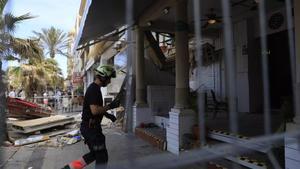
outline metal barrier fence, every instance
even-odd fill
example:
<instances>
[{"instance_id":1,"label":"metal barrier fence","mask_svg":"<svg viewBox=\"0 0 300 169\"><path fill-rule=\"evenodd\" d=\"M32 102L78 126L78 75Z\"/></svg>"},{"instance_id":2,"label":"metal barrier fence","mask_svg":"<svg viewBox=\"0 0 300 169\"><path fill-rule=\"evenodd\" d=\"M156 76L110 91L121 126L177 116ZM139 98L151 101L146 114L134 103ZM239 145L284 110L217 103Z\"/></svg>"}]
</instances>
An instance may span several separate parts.
<instances>
[{"instance_id":1,"label":"metal barrier fence","mask_svg":"<svg viewBox=\"0 0 300 169\"><path fill-rule=\"evenodd\" d=\"M129 162L117 163L111 168L138 168L171 168L187 166L193 164L209 162L210 160L223 158L225 159L229 156L233 156L245 153L246 152L255 152L253 145L263 143L269 145L281 141L281 144L276 146L284 146L282 144L287 137L299 138L300 130L296 131L272 134L271 129L272 119L271 121L270 94L270 83L268 71L269 71L267 40L266 0L261 0L259 1L255 1L258 5L259 27L262 69L263 89L264 135L249 140L242 143L235 139L233 139L231 143L212 146L207 147L206 135L205 124L206 124L204 112L204 92L198 89L198 105L199 115L198 124L200 127L200 136L201 148L180 154L179 156L173 156L169 154L157 155L139 159L137 160L131 158L132 148L129 143L128 150ZM239 125L237 109L237 99L236 73L235 75L236 67L235 60L233 51L234 47L232 27L232 20L230 4L234 2L227 0L221 0L224 41L225 58L226 78L226 85L228 90L229 114L230 133L238 133L239 129ZM285 0L285 4L288 29L289 48L291 68L294 106L294 112L299 113L299 111L296 105L299 104L299 96L297 96L296 79L296 65L295 46L293 26L292 1L290 0ZM194 14L194 26L196 42L196 48L197 74L198 86L202 77L199 76L202 69L202 49L201 44L202 40L201 19L201 15L202 13L201 8L204 3L208 2L204 0L193 0ZM282 168L271 151L265 151L266 155L272 164L272 168ZM132 6L126 6L127 24L131 26L132 20ZM126 5L132 5L133 0L126 0ZM238 168L240 167L234 164L241 164L237 162L232 164L232 168ZM234 3L240 3L245 2L242 0ZM128 65L130 70L132 65ZM290 144L286 140L285 144ZM129 87L131 85L129 81L128 83Z\"/></svg>"},{"instance_id":2,"label":"metal barrier fence","mask_svg":"<svg viewBox=\"0 0 300 169\"><path fill-rule=\"evenodd\" d=\"M79 95L73 95L71 96L68 95L64 96L47 96L43 97L43 96L30 97L26 97L25 100L38 104L45 107L49 107L56 111L59 110L67 112L77 111L81 111L81 107L83 104L83 97L85 96ZM23 99L20 97L14 97L16 98Z\"/></svg>"},{"instance_id":3,"label":"metal barrier fence","mask_svg":"<svg viewBox=\"0 0 300 169\"><path fill-rule=\"evenodd\" d=\"M165 153L138 159L134 159L132 155L133 151L133 146L128 142L127 154L130 161L122 162L116 162L109 167L118 169L149 168L154 169L183 167L195 164L204 164L212 160L219 159L229 159L233 161L232 168L240 168L235 164L241 164L233 157L249 152L256 152L266 146L284 146L283 144L295 143L284 140L288 137L300 138L300 130L280 133L271 133L271 127L272 123L271 114L270 82L268 73L269 69L268 56L267 32L266 7L266 0L255 1L258 5L260 47L261 49L260 55L262 60L261 62L263 89L263 101L264 135L249 139L238 139L233 135L238 133L240 124L238 119L237 100L236 65L234 54L234 45L233 38L234 34L232 26L232 10L230 7L233 1L227 0L220 0L222 11L224 43L227 93L229 106L229 134L210 131L208 134L205 128L206 124L204 105L204 93L200 88L198 91L198 103L199 117L198 122L201 148L184 152L178 156ZM294 39L295 33L293 30L293 23L292 0L285 0L285 5L287 20L287 24L290 62L290 66L292 78L294 111L296 116L299 116L299 99L296 78L297 74L296 70L298 65L296 65L295 43ZM209 1L201 0L192 0L194 17L195 22L194 27L196 42L197 81L199 86L201 79L200 73L202 70L202 44L203 36L201 23L202 5ZM132 111L133 95L133 80L131 59L128 59L127 69L129 73L126 88L127 89L126 96L127 96L126 111ZM133 0L126 0L126 17L127 25L133 25ZM205 135L211 135L211 137L218 137L224 139L227 144L221 144L208 146ZM279 164L272 151L266 149L265 153L272 165L272 168L282 168ZM44 103L44 97L34 97L33 101ZM128 112L126 118L129 125L132 118ZM206 165L198 165L202 168L206 168ZM234 1L236 3L242 2L247 0L242 0L238 2ZM134 52L129 50L130 55ZM48 97L49 101L54 99ZM128 41L132 41L131 36ZM128 130L132 130L129 126Z\"/></svg>"}]
</instances>

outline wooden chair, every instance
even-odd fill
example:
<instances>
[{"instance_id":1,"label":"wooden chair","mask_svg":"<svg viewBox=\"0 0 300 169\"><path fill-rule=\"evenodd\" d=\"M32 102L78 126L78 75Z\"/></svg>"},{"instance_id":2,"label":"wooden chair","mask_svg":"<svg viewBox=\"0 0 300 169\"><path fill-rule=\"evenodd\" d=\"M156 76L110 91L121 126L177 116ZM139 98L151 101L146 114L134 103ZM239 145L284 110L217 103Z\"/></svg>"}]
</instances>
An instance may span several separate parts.
<instances>
[{"instance_id":1,"label":"wooden chair","mask_svg":"<svg viewBox=\"0 0 300 169\"><path fill-rule=\"evenodd\" d=\"M211 96L212 97L208 97L207 93L205 93L205 104L206 112L213 112L213 118L216 118L218 112L226 112L227 114L228 110L228 106L227 102L218 101L216 98L215 92L212 90L210 90Z\"/></svg>"}]
</instances>

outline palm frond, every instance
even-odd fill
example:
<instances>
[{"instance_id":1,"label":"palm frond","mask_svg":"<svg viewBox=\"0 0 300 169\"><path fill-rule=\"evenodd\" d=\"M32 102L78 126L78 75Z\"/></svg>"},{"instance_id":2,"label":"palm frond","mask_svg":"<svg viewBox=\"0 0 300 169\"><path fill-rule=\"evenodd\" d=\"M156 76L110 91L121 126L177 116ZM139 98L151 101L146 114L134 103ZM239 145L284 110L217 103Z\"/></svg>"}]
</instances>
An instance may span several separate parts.
<instances>
[{"instance_id":1,"label":"palm frond","mask_svg":"<svg viewBox=\"0 0 300 169\"><path fill-rule=\"evenodd\" d=\"M69 56L68 52L64 52L60 50L58 50L57 53L64 56L68 58Z\"/></svg>"},{"instance_id":2,"label":"palm frond","mask_svg":"<svg viewBox=\"0 0 300 169\"><path fill-rule=\"evenodd\" d=\"M18 74L21 72L21 67L19 66L17 67L9 67L8 71L11 73Z\"/></svg>"},{"instance_id":3,"label":"palm frond","mask_svg":"<svg viewBox=\"0 0 300 169\"><path fill-rule=\"evenodd\" d=\"M4 25L6 29L6 31L10 32L14 32L17 24L25 20L34 18L35 17L30 15L32 14L28 13L27 13L23 15L19 16L15 16L11 13L6 13L4 16Z\"/></svg>"},{"instance_id":4,"label":"palm frond","mask_svg":"<svg viewBox=\"0 0 300 169\"><path fill-rule=\"evenodd\" d=\"M7 55L7 57L6 55L4 59L8 61L20 61L20 58L17 57L12 55Z\"/></svg>"},{"instance_id":5,"label":"palm frond","mask_svg":"<svg viewBox=\"0 0 300 169\"><path fill-rule=\"evenodd\" d=\"M1 53L6 50L7 46L6 48L7 45L3 44L5 43L0 42L0 52L1 50L0 54ZM1 39L1 38L0 37L0 39Z\"/></svg>"},{"instance_id":6,"label":"palm frond","mask_svg":"<svg viewBox=\"0 0 300 169\"><path fill-rule=\"evenodd\" d=\"M22 58L27 59L31 57L36 58L40 58L43 56L43 52L39 45L37 41L29 39L13 38L12 36L11 41L11 47L14 53L20 55Z\"/></svg>"},{"instance_id":7,"label":"palm frond","mask_svg":"<svg viewBox=\"0 0 300 169\"><path fill-rule=\"evenodd\" d=\"M3 12L4 8L8 1L9 0L0 0L0 9L1 15Z\"/></svg>"},{"instance_id":8,"label":"palm frond","mask_svg":"<svg viewBox=\"0 0 300 169\"><path fill-rule=\"evenodd\" d=\"M67 56L66 52L61 52L65 50L69 47L69 44L70 40L66 33L65 34L62 30L54 28L55 27L51 27L49 28L43 28L42 27L41 32L33 32L40 40L45 48L46 48L46 50L45 54L49 55L52 58L54 58L56 54L61 54L65 56Z\"/></svg>"}]
</instances>

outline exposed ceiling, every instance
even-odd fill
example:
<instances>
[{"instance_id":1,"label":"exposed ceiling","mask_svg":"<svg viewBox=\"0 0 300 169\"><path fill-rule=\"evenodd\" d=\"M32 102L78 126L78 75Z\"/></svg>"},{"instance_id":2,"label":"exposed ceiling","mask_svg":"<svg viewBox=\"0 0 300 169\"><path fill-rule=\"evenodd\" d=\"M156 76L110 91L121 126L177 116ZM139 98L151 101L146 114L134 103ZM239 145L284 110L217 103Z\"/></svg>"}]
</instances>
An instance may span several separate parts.
<instances>
[{"instance_id":1,"label":"exposed ceiling","mask_svg":"<svg viewBox=\"0 0 300 169\"><path fill-rule=\"evenodd\" d=\"M125 25L129 14L126 9L126 0L89 0L92 1L86 14L86 18L84 22L84 25L81 29L81 36L79 40L79 45L89 41L102 36L111 32ZM159 11L154 11L158 16L153 22L151 19L151 23L166 30L170 30L174 29L175 11L174 0L133 0L134 5L133 16L135 20L143 14L150 6L159 4L167 1L173 3L173 6L160 6L159 9L161 10L167 7L168 11L167 12ZM257 9L256 9L254 0L230 0L232 21L245 16L253 15L257 14ZM222 5L221 0L206 0L202 2L201 7L201 11L202 17L197 17L197 19L201 19L210 12L213 7L214 13L218 16L222 16ZM266 0L267 10L277 9L284 6L282 0ZM194 19L193 12L194 5L193 4L193 0L188 0L188 20L189 24L193 23ZM221 23L209 27L207 28L215 28L221 25ZM154 26L152 30L155 30Z\"/></svg>"},{"instance_id":2,"label":"exposed ceiling","mask_svg":"<svg viewBox=\"0 0 300 169\"><path fill-rule=\"evenodd\" d=\"M126 0L90 0L92 1L88 9L88 12L85 17L84 26L81 31L81 37L78 44L81 44L91 40L109 33L124 25L129 14L126 9ZM152 0L134 0L134 4L135 6L133 14L135 18L148 6L154 1Z\"/></svg>"}]
</instances>

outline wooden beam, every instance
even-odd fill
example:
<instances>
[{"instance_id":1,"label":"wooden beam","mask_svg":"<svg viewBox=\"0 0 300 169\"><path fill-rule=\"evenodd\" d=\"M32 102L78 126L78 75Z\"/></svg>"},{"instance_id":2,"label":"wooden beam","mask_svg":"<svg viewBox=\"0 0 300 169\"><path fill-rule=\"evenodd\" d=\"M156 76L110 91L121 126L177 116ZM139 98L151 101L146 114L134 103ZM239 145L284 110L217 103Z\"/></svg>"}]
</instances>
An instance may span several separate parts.
<instances>
[{"instance_id":1,"label":"wooden beam","mask_svg":"<svg viewBox=\"0 0 300 169\"><path fill-rule=\"evenodd\" d=\"M152 58L159 61L159 67L162 68L162 67L165 63L166 59L165 55L164 55L159 46L158 41L157 42L150 31L145 31L145 36L147 40L149 43L149 44L153 51L156 58ZM150 57L154 57L154 56L150 56Z\"/></svg>"},{"instance_id":2,"label":"wooden beam","mask_svg":"<svg viewBox=\"0 0 300 169\"><path fill-rule=\"evenodd\" d=\"M146 9L144 13L138 17L138 21L139 25L140 26L144 27L147 26L147 22L152 21L153 21L157 20L160 16L164 15L163 13L163 9L165 9L167 7L172 8L178 1L182 1L180 0L156 0L150 7Z\"/></svg>"},{"instance_id":3,"label":"wooden beam","mask_svg":"<svg viewBox=\"0 0 300 169\"><path fill-rule=\"evenodd\" d=\"M175 23L170 22L158 21L154 21L156 22L152 22L154 23L150 26L143 27L144 30L157 32L168 33L175 33Z\"/></svg>"},{"instance_id":4,"label":"wooden beam","mask_svg":"<svg viewBox=\"0 0 300 169\"><path fill-rule=\"evenodd\" d=\"M15 122L12 124L12 128L17 131L23 133L29 133L42 130L45 129L51 128L57 126L62 126L66 124L74 122L74 117L68 117L60 115L56 115L54 116L53 116L41 118L31 120L19 121Z\"/></svg>"},{"instance_id":5,"label":"wooden beam","mask_svg":"<svg viewBox=\"0 0 300 169\"><path fill-rule=\"evenodd\" d=\"M239 0L241 1L231 3L231 7L234 7L239 5L241 6L252 7L244 4L244 3L250 0Z\"/></svg>"},{"instance_id":6,"label":"wooden beam","mask_svg":"<svg viewBox=\"0 0 300 169\"><path fill-rule=\"evenodd\" d=\"M154 21L151 26L148 26L142 28L146 31L150 31L164 33L175 34L175 23L166 21L158 20L160 21ZM194 36L194 25L190 24L189 25L189 36Z\"/></svg>"}]
</instances>

